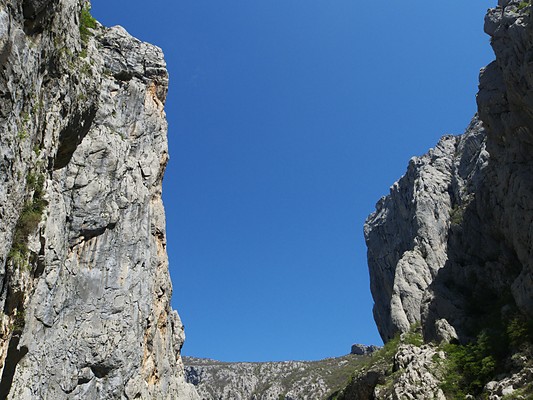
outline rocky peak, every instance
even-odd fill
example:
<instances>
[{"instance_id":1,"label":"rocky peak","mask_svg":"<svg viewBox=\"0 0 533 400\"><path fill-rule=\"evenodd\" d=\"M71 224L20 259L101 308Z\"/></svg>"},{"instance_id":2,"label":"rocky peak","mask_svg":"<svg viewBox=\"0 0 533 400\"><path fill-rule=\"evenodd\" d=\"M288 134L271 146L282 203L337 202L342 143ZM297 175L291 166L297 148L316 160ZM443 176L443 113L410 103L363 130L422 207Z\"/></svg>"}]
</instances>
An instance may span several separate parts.
<instances>
[{"instance_id":1,"label":"rocky peak","mask_svg":"<svg viewBox=\"0 0 533 400\"><path fill-rule=\"evenodd\" d=\"M379 349L379 347L374 345L353 344L351 347L351 351L350 354L357 355L369 355L373 353Z\"/></svg>"},{"instance_id":2,"label":"rocky peak","mask_svg":"<svg viewBox=\"0 0 533 400\"><path fill-rule=\"evenodd\" d=\"M374 314L381 335L384 340L389 340L398 332L404 332L421 319L421 305L426 291L448 259L448 235L454 224L460 223L464 207L472 200L476 183L489 158L485 148L485 133L479 120L475 117L463 136L445 135L433 150L420 157L414 157L410 160L406 174L390 188L390 194L377 203L375 212L368 217L364 228L368 249L368 258L371 282L371 290L375 301Z\"/></svg>"}]
</instances>

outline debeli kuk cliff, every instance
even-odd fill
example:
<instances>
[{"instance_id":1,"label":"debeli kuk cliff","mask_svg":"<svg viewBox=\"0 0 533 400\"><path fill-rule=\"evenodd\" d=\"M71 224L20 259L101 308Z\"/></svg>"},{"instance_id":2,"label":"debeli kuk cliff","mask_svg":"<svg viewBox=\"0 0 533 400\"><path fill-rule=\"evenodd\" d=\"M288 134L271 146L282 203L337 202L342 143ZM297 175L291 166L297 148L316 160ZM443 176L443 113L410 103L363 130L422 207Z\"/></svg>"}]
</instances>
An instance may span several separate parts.
<instances>
[{"instance_id":1,"label":"debeli kuk cliff","mask_svg":"<svg viewBox=\"0 0 533 400\"><path fill-rule=\"evenodd\" d=\"M168 79L162 52L159 48L139 41L119 27L107 29L94 22L88 11L90 5L81 0L0 0L0 307L0 361L1 369L0 398L21 399L196 399L195 391L184 381L180 350L184 339L183 328L177 313L170 308L171 285L168 272L165 233L165 217L161 197L161 184L167 160L167 127L164 110Z\"/></svg>"}]
</instances>

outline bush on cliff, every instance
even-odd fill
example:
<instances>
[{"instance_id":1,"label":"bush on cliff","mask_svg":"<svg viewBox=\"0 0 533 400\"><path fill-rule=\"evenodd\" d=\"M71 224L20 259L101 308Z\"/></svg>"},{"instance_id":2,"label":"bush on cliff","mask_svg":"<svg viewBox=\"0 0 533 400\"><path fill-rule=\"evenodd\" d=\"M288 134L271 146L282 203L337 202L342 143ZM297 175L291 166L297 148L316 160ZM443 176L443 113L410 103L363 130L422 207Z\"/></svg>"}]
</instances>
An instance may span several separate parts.
<instances>
[{"instance_id":1,"label":"bush on cliff","mask_svg":"<svg viewBox=\"0 0 533 400\"><path fill-rule=\"evenodd\" d=\"M91 35L90 29L95 29L97 25L96 20L90 13L90 6L84 6L81 11L80 18L80 24L79 26L80 36L83 42L86 43Z\"/></svg>"},{"instance_id":2,"label":"bush on cliff","mask_svg":"<svg viewBox=\"0 0 533 400\"><path fill-rule=\"evenodd\" d=\"M505 319L501 323L482 330L474 341L465 345L453 344L443 345L443 349L447 354L448 358L441 387L449 398L463 398L468 394L477 396L481 394L485 385L499 374L508 372L507 363L513 355L520 352L533 342L533 322L517 312L512 317Z\"/></svg>"},{"instance_id":3,"label":"bush on cliff","mask_svg":"<svg viewBox=\"0 0 533 400\"><path fill-rule=\"evenodd\" d=\"M29 251L27 244L28 238L36 229L41 219L44 210L48 202L43 198L44 194L44 183L45 179L44 175L38 175L31 173L26 178L28 189L33 191L32 199L25 203L18 220L15 228L12 245L8 258L12 260L16 266L20 267L25 265Z\"/></svg>"}]
</instances>

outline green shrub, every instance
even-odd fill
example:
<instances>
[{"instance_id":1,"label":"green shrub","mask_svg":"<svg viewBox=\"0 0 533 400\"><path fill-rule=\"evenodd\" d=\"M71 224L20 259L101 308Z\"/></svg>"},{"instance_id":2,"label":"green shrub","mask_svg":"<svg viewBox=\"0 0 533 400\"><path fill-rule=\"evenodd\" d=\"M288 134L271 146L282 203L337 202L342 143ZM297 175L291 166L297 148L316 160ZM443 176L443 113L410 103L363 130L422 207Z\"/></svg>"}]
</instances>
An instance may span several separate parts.
<instances>
[{"instance_id":1,"label":"green shrub","mask_svg":"<svg viewBox=\"0 0 533 400\"><path fill-rule=\"evenodd\" d=\"M42 214L48 202L43 198L44 194L44 175L37 175L33 173L29 173L26 179L28 188L34 192L31 200L26 202L20 214L15 228L12 245L8 258L18 267L26 266L29 250L27 245L29 235L33 233L41 220Z\"/></svg>"},{"instance_id":2,"label":"green shrub","mask_svg":"<svg viewBox=\"0 0 533 400\"><path fill-rule=\"evenodd\" d=\"M410 330L403 335L403 339L402 342L406 344L410 344L419 347L423 345L424 344L424 340L422 335L421 326L421 322L417 322L411 326Z\"/></svg>"},{"instance_id":3,"label":"green shrub","mask_svg":"<svg viewBox=\"0 0 533 400\"><path fill-rule=\"evenodd\" d=\"M464 210L465 212L464 207L457 205L455 205L450 211L450 220L452 225L460 225L463 220Z\"/></svg>"},{"instance_id":4,"label":"green shrub","mask_svg":"<svg viewBox=\"0 0 533 400\"><path fill-rule=\"evenodd\" d=\"M529 6L530 4L530 2L528 1L521 1L518 6L518 10L521 10Z\"/></svg>"},{"instance_id":5,"label":"green shrub","mask_svg":"<svg viewBox=\"0 0 533 400\"><path fill-rule=\"evenodd\" d=\"M451 398L462 398L467 394L477 395L481 394L483 387L498 374L506 370L506 362L520 346L533 341L533 321L517 312L514 317L491 321L492 325L487 324L490 328L483 329L474 341L465 345L449 344L444 345L443 348L448 355L448 360L445 367L443 383L440 388Z\"/></svg>"},{"instance_id":6,"label":"green shrub","mask_svg":"<svg viewBox=\"0 0 533 400\"><path fill-rule=\"evenodd\" d=\"M22 141L26 139L28 137L28 133L25 129L21 129L18 134L18 139Z\"/></svg>"},{"instance_id":7,"label":"green shrub","mask_svg":"<svg viewBox=\"0 0 533 400\"><path fill-rule=\"evenodd\" d=\"M12 248L8 256L19 265L23 264L27 256L29 251L27 246L28 236L35 231L41 219L42 211L44 208L44 203L40 202L36 204L33 202L27 202L25 205L18 219L14 234Z\"/></svg>"},{"instance_id":8,"label":"green shrub","mask_svg":"<svg viewBox=\"0 0 533 400\"><path fill-rule=\"evenodd\" d=\"M91 16L90 10L90 6L87 5L82 8L80 15L80 24L79 26L80 36L83 42L86 43L88 42L89 38L92 34L89 29L95 29L97 25L95 18Z\"/></svg>"},{"instance_id":9,"label":"green shrub","mask_svg":"<svg viewBox=\"0 0 533 400\"><path fill-rule=\"evenodd\" d=\"M9 253L8 254L8 258L16 268L21 269L28 269L28 259L27 255L28 251L26 244L18 243L13 245Z\"/></svg>"},{"instance_id":10,"label":"green shrub","mask_svg":"<svg viewBox=\"0 0 533 400\"><path fill-rule=\"evenodd\" d=\"M449 358L443 382L441 386L444 392L452 398L462 398L467 394L471 394L476 395L480 394L485 384L490 381L495 374L498 366L497 352L495 346L494 338L489 335L486 330L479 334L476 341L465 345L446 344L444 348Z\"/></svg>"},{"instance_id":11,"label":"green shrub","mask_svg":"<svg viewBox=\"0 0 533 400\"><path fill-rule=\"evenodd\" d=\"M533 322L522 315L518 314L511 318L507 326L506 331L511 347L517 348L524 343L533 341Z\"/></svg>"}]
</instances>

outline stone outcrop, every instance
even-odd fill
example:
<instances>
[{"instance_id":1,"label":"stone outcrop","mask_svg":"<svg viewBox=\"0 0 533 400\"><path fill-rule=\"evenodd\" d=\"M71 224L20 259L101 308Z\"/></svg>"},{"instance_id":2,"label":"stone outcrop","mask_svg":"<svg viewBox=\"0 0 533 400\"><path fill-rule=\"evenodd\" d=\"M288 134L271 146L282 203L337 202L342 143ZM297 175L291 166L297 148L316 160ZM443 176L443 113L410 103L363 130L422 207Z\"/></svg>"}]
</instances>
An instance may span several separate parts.
<instances>
[{"instance_id":1,"label":"stone outcrop","mask_svg":"<svg viewBox=\"0 0 533 400\"><path fill-rule=\"evenodd\" d=\"M379 348L378 346L372 345L354 344L351 346L351 350L350 354L357 355L369 355L378 350Z\"/></svg>"},{"instance_id":2,"label":"stone outcrop","mask_svg":"<svg viewBox=\"0 0 533 400\"><path fill-rule=\"evenodd\" d=\"M442 400L446 398L440 386L447 356L433 344L424 344L422 338L420 327L415 327L408 332L404 333L390 341L382 348L372 353L366 362L356 369L346 387L330 396L327 400L362 400L375 399L392 400L415 399L429 399Z\"/></svg>"},{"instance_id":3,"label":"stone outcrop","mask_svg":"<svg viewBox=\"0 0 533 400\"><path fill-rule=\"evenodd\" d=\"M485 148L485 132L480 121L475 117L463 136L444 135L435 148L422 157L414 157L410 160L407 173L391 187L390 194L377 203L376 210L367 220L365 227L372 294L375 302L374 315L380 334L385 341L389 340L398 332L405 332L415 323L421 320L422 304L429 287L449 259L447 242L451 230L462 222L465 210L475 197L475 191L482 178L482 174L488 163L489 156Z\"/></svg>"},{"instance_id":4,"label":"stone outcrop","mask_svg":"<svg viewBox=\"0 0 533 400\"><path fill-rule=\"evenodd\" d=\"M445 358L444 352L440 352L430 345L417 346L410 344L401 344L397 352L394 357L394 370L399 372L390 385L382 387L376 387L374 395L376 399L403 399L407 398L445 400L446 398L440 386L441 382L437 375L439 370L438 361Z\"/></svg>"},{"instance_id":5,"label":"stone outcrop","mask_svg":"<svg viewBox=\"0 0 533 400\"><path fill-rule=\"evenodd\" d=\"M331 393L343 387L355 369L368 360L368 357L348 355L347 356L316 361L293 361L256 363L246 362L227 363L213 360L184 357L185 368L188 382L195 385L201 398L205 400L266 400L270 399L299 400L323 400Z\"/></svg>"},{"instance_id":6,"label":"stone outcrop","mask_svg":"<svg viewBox=\"0 0 533 400\"><path fill-rule=\"evenodd\" d=\"M104 28L90 17L87 2L80 0L0 0L0 243L0 307L0 361L1 369L0 398L21 399L192 399L197 398L193 387L185 382L180 350L184 339L183 328L177 313L170 308L171 285L168 273L165 233L165 218L161 195L162 178L168 158L164 106L168 85L166 66L160 48L136 40L120 27Z\"/></svg>"}]
</instances>

